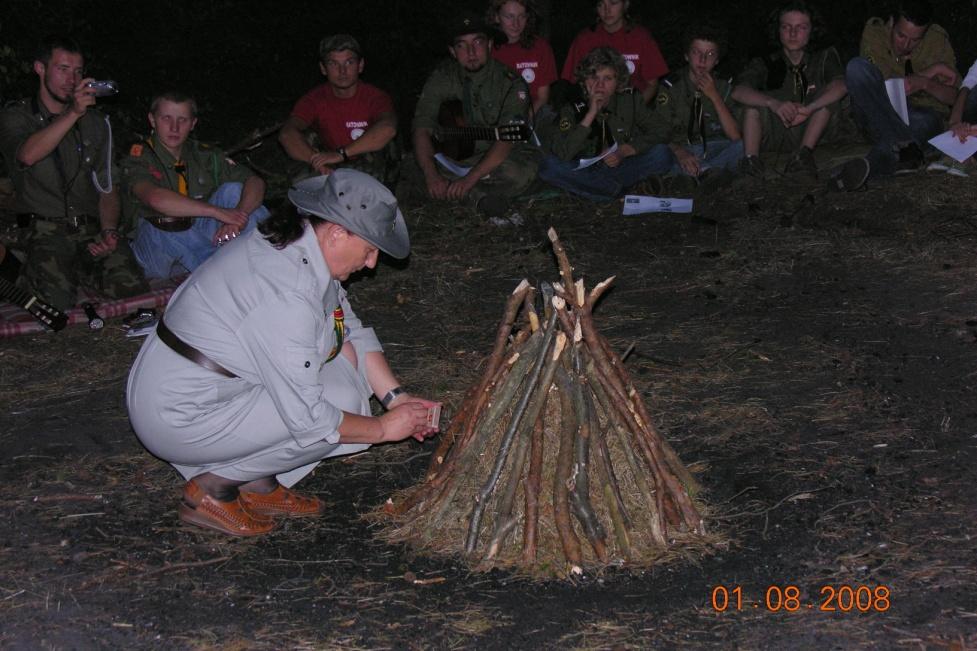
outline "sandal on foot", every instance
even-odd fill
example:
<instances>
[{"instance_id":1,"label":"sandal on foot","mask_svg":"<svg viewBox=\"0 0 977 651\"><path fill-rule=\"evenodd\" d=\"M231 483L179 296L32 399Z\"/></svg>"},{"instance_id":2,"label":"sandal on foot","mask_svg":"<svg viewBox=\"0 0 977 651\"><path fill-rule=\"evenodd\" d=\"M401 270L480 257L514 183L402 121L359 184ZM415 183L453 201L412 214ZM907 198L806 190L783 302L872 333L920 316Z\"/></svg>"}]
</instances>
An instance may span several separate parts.
<instances>
[{"instance_id":1,"label":"sandal on foot","mask_svg":"<svg viewBox=\"0 0 977 651\"><path fill-rule=\"evenodd\" d=\"M265 534L275 529L277 525L272 519L253 513L244 505L240 496L231 502L222 502L206 493L191 479L184 488L183 500L179 508L179 518L183 522L217 531L228 535L244 537Z\"/></svg>"},{"instance_id":2,"label":"sandal on foot","mask_svg":"<svg viewBox=\"0 0 977 651\"><path fill-rule=\"evenodd\" d=\"M275 516L303 517L318 516L325 511L325 503L317 497L305 496L280 485L270 493L240 492L240 498L249 511L257 514Z\"/></svg>"}]
</instances>

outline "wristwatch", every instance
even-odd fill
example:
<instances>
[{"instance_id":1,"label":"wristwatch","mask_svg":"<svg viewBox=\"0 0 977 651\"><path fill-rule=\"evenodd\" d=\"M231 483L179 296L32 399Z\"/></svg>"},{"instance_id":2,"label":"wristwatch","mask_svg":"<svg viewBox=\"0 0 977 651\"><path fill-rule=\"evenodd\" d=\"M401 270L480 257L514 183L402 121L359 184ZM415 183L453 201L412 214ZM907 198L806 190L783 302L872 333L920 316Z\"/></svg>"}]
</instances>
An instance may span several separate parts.
<instances>
[{"instance_id":1,"label":"wristwatch","mask_svg":"<svg viewBox=\"0 0 977 651\"><path fill-rule=\"evenodd\" d=\"M348 162L349 158L345 147L340 147L337 149L337 153L339 153L342 158L343 162Z\"/></svg>"},{"instance_id":2,"label":"wristwatch","mask_svg":"<svg viewBox=\"0 0 977 651\"><path fill-rule=\"evenodd\" d=\"M390 404L399 396L408 392L400 386L396 386L387 392L380 400L382 406L386 409L388 409Z\"/></svg>"}]
</instances>

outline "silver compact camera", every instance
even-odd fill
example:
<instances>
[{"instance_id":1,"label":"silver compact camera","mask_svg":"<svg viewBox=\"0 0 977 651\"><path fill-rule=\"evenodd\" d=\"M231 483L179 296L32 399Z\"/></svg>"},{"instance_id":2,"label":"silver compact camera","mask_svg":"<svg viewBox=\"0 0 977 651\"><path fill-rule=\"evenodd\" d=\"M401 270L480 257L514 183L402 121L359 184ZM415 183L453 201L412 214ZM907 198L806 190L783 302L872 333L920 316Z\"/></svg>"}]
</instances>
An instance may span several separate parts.
<instances>
[{"instance_id":1,"label":"silver compact camera","mask_svg":"<svg viewBox=\"0 0 977 651\"><path fill-rule=\"evenodd\" d=\"M104 97L113 95L119 92L118 86L116 82L112 80L102 80L100 81L93 81L88 83L87 86L95 90L95 97Z\"/></svg>"}]
</instances>

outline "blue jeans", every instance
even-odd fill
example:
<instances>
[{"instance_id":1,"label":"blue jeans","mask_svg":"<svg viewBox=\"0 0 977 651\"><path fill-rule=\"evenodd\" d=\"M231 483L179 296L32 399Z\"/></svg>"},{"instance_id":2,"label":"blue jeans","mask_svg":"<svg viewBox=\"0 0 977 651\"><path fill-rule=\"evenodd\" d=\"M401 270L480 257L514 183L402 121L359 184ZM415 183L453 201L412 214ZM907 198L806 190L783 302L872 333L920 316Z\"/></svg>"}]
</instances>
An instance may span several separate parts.
<instances>
[{"instance_id":1,"label":"blue jeans","mask_svg":"<svg viewBox=\"0 0 977 651\"><path fill-rule=\"evenodd\" d=\"M735 172L739 162L744 156L744 148L742 140L733 142L727 139L709 140L705 148L706 157L703 157L703 144L683 145L684 149L695 156L700 165L700 174L710 169L727 169ZM685 174L677 160L672 166L671 173L675 175Z\"/></svg>"},{"instance_id":2,"label":"blue jeans","mask_svg":"<svg viewBox=\"0 0 977 651\"><path fill-rule=\"evenodd\" d=\"M169 232L157 228L143 219L139 220L136 237L132 243L132 249L147 278L168 278L179 275L185 271L192 272L218 249L212 240L222 222L212 218L198 217L193 219L191 227L185 231ZM228 182L218 187L208 200L211 205L230 209L238 205L243 187L242 183ZM269 211L262 205L251 213L242 234L254 228L257 223L270 215Z\"/></svg>"},{"instance_id":3,"label":"blue jeans","mask_svg":"<svg viewBox=\"0 0 977 651\"><path fill-rule=\"evenodd\" d=\"M565 161L553 155L545 155L538 168L538 178L552 185L596 202L609 202L624 194L625 190L652 175L664 175L670 170L674 162L674 156L667 145L656 144L643 153L623 159L617 167L609 167L602 161L581 170L575 170L579 163L576 159Z\"/></svg>"},{"instance_id":4,"label":"blue jeans","mask_svg":"<svg viewBox=\"0 0 977 651\"><path fill-rule=\"evenodd\" d=\"M899 148L913 142L923 148L930 138L944 131L943 118L937 111L929 108L918 108L908 105L909 125L905 124L893 108L886 92L885 82L879 69L865 58L857 57L848 62L845 80L851 98L854 118L859 125L867 134L873 146L866 157L870 162L872 176L888 175L894 171Z\"/></svg>"}]
</instances>

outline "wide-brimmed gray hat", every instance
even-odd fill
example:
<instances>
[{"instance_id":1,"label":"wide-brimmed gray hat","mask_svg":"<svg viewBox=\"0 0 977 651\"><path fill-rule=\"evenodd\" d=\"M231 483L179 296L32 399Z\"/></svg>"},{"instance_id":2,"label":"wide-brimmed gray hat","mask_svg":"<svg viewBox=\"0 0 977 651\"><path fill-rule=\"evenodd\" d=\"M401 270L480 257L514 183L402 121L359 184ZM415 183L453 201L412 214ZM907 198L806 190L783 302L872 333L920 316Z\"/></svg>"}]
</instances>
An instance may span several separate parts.
<instances>
[{"instance_id":1,"label":"wide-brimmed gray hat","mask_svg":"<svg viewBox=\"0 0 977 651\"><path fill-rule=\"evenodd\" d=\"M317 216L342 226L395 258L402 259L409 255L410 245L407 227L394 195L381 183L369 175L357 170L342 168L328 175L309 178L294 185L288 192L288 199L302 212Z\"/></svg>"}]
</instances>

